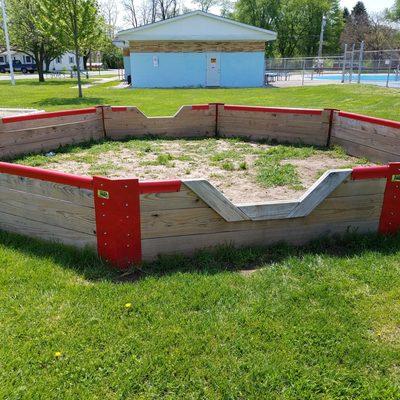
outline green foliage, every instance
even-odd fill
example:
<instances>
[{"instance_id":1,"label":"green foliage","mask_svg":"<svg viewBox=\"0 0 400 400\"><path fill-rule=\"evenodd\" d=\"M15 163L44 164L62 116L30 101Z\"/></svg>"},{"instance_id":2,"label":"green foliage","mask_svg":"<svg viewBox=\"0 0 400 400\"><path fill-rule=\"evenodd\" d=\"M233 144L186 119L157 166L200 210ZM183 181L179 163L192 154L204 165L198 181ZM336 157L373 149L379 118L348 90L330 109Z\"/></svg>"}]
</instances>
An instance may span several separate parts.
<instances>
[{"instance_id":1,"label":"green foliage","mask_svg":"<svg viewBox=\"0 0 400 400\"><path fill-rule=\"evenodd\" d=\"M271 0L237 0L234 17L240 21L263 28L270 29L276 31L278 36L277 40L268 46L267 51L269 55L276 54L285 57L290 57L298 55L309 56L314 56L317 54L319 34L323 15L327 16L327 23L324 43L326 51L333 53L339 51L339 41L341 32L343 28L343 23L342 12L339 6L338 0L285 0L281 1Z\"/></svg>"},{"instance_id":2,"label":"green foliage","mask_svg":"<svg viewBox=\"0 0 400 400\"><path fill-rule=\"evenodd\" d=\"M46 7L47 3L40 0L7 0L11 41L13 45L19 49L32 55L37 65L39 76L39 81L44 81L44 73L45 64L64 53L67 48L63 42L59 40L57 33L59 28L57 18L53 13L51 7ZM57 2L56 0L46 0L54 7Z\"/></svg>"},{"instance_id":3,"label":"green foliage","mask_svg":"<svg viewBox=\"0 0 400 400\"><path fill-rule=\"evenodd\" d=\"M108 69L122 69L123 67L123 58L121 49L117 48L116 46L111 43L110 44L104 47L102 51L102 60L103 68Z\"/></svg>"}]
</instances>

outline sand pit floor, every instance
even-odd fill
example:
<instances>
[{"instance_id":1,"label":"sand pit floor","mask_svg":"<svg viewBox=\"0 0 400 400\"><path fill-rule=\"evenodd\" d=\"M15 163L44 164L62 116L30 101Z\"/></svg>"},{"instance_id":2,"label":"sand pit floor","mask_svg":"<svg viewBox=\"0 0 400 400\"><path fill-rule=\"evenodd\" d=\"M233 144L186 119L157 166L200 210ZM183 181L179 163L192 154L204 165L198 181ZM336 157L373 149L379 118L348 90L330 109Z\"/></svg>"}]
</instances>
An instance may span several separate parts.
<instances>
[{"instance_id":1,"label":"sand pit floor","mask_svg":"<svg viewBox=\"0 0 400 400\"><path fill-rule=\"evenodd\" d=\"M265 202L271 200L280 200L297 199L328 169L347 168L367 164L366 160L348 156L338 147L326 149L309 146L277 145L249 142L238 139L156 139L144 138L118 142L109 141L64 148L57 151L39 155L28 156L14 161L20 163L82 175L99 175L111 177L136 177L142 180L188 179L202 178L208 180L220 190L225 196L236 204Z\"/></svg>"}]
</instances>

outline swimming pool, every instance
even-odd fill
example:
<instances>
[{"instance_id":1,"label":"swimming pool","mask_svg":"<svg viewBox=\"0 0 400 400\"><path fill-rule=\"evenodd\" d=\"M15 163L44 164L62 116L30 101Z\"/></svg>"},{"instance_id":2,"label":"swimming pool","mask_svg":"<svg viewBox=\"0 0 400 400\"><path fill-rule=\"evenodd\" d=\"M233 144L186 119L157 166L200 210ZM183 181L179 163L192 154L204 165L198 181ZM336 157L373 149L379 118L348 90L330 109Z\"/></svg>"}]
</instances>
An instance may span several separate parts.
<instances>
[{"instance_id":1,"label":"swimming pool","mask_svg":"<svg viewBox=\"0 0 400 400\"><path fill-rule=\"evenodd\" d=\"M361 74L360 79L361 82L382 85L386 85L387 79L387 74ZM314 74L314 79L331 80L342 80L342 74L324 74L326 75L315 76ZM389 83L391 84L400 85L400 73L396 78L396 75L392 73L389 77ZM358 82L358 73L353 73L352 78L352 82ZM349 82L349 75L350 74L346 73L345 78L345 82Z\"/></svg>"}]
</instances>

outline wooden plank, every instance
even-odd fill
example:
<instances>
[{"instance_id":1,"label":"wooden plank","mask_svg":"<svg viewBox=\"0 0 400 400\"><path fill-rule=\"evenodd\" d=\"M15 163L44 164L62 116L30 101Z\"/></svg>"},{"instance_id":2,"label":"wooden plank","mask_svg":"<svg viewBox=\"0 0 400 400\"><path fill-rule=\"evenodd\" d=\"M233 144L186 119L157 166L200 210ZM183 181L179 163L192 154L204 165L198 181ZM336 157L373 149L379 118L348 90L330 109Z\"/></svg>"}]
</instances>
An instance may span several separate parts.
<instances>
[{"instance_id":1,"label":"wooden plank","mask_svg":"<svg viewBox=\"0 0 400 400\"><path fill-rule=\"evenodd\" d=\"M287 218L288 216L294 209L299 203L296 201L281 201L277 202L270 202L262 204L248 204L238 205L238 208L248 216L248 218L254 221L260 220L279 219Z\"/></svg>"},{"instance_id":2,"label":"wooden plank","mask_svg":"<svg viewBox=\"0 0 400 400\"><path fill-rule=\"evenodd\" d=\"M340 139L349 140L356 143L378 149L383 151L390 152L400 152L400 136L396 137L389 137L377 134L372 134L364 131L354 130L348 129L344 127L339 127L334 130L334 137Z\"/></svg>"},{"instance_id":3,"label":"wooden plank","mask_svg":"<svg viewBox=\"0 0 400 400\"><path fill-rule=\"evenodd\" d=\"M400 155L393 153L386 152L367 146L358 144L351 141L347 140L340 139L334 136L331 143L334 145L339 145L344 148L347 154L358 157L363 157L373 162L378 162L385 163L398 161Z\"/></svg>"},{"instance_id":4,"label":"wooden plank","mask_svg":"<svg viewBox=\"0 0 400 400\"><path fill-rule=\"evenodd\" d=\"M236 221L248 220L250 218L231 202L216 188L212 185L206 180L200 179L195 180L184 180L183 184L191 190L201 199L227 221L233 222Z\"/></svg>"},{"instance_id":5,"label":"wooden plank","mask_svg":"<svg viewBox=\"0 0 400 400\"><path fill-rule=\"evenodd\" d=\"M327 199L310 214L306 217L275 220L226 222L219 214L212 210L203 208L176 210L163 210L151 212L141 212L142 228L142 238L147 238L173 236L184 236L196 234L232 231L244 231L255 230L268 227L275 227L277 230L284 229L292 224L298 224L293 221L299 221L303 225L313 222L335 223L341 221L364 220L368 220L379 217L382 204L382 195L372 195L368 196L342 197L341 198Z\"/></svg>"},{"instance_id":6,"label":"wooden plank","mask_svg":"<svg viewBox=\"0 0 400 400\"><path fill-rule=\"evenodd\" d=\"M96 248L97 244L96 236L72 230L57 226L53 226L49 224L32 220L26 217L7 214L0 210L0 229L6 231L21 234L27 236L74 246L80 248L89 247Z\"/></svg>"},{"instance_id":7,"label":"wooden plank","mask_svg":"<svg viewBox=\"0 0 400 400\"><path fill-rule=\"evenodd\" d=\"M288 217L302 217L308 215L313 210L347 178L350 176L352 169L347 169L345 170L331 170L324 173L306 192L300 199L299 204L289 213Z\"/></svg>"},{"instance_id":8,"label":"wooden plank","mask_svg":"<svg viewBox=\"0 0 400 400\"><path fill-rule=\"evenodd\" d=\"M28 120L3 124L3 131L11 131L27 129L32 129L66 124L73 123L81 123L94 120L102 121L102 113L100 108L93 114L82 114L63 116L59 116L51 118L40 119L32 120Z\"/></svg>"},{"instance_id":9,"label":"wooden plank","mask_svg":"<svg viewBox=\"0 0 400 400\"><path fill-rule=\"evenodd\" d=\"M200 249L209 248L220 245L227 245L232 244L236 246L268 246L281 241L296 245L301 245L313 239L319 238L323 236L337 234L343 234L349 231L355 231L359 233L377 232L379 223L379 219L365 221L361 220L338 222L330 224L315 224L306 228L301 223L301 219L291 220L300 222L296 224L288 224L285 228L281 228L277 230L273 227L247 231L212 233L184 236L171 236L167 237L142 240L142 248L144 260L153 260L160 254L170 254L181 253L189 255Z\"/></svg>"},{"instance_id":10,"label":"wooden plank","mask_svg":"<svg viewBox=\"0 0 400 400\"><path fill-rule=\"evenodd\" d=\"M386 184L386 179L379 179L357 180L353 180L349 177L331 193L329 197L333 198L336 197L358 196L378 194L383 194L385 190Z\"/></svg>"},{"instance_id":11,"label":"wooden plank","mask_svg":"<svg viewBox=\"0 0 400 400\"><path fill-rule=\"evenodd\" d=\"M141 195L141 212L163 210L177 209L196 208L208 208L208 205L198 197L195 193L188 189L182 186L179 192L158 193L154 193Z\"/></svg>"},{"instance_id":12,"label":"wooden plank","mask_svg":"<svg viewBox=\"0 0 400 400\"><path fill-rule=\"evenodd\" d=\"M7 174L0 174L0 191L2 191L6 188L43 196L61 200L74 203L74 204L90 208L94 208L93 190L91 190L78 188L67 185L58 184L50 182Z\"/></svg>"},{"instance_id":13,"label":"wooden plank","mask_svg":"<svg viewBox=\"0 0 400 400\"><path fill-rule=\"evenodd\" d=\"M0 191L0 208L2 212L12 215L55 226L93 235L95 232L95 214L93 208L83 207L74 203L17 190L2 188Z\"/></svg>"}]
</instances>

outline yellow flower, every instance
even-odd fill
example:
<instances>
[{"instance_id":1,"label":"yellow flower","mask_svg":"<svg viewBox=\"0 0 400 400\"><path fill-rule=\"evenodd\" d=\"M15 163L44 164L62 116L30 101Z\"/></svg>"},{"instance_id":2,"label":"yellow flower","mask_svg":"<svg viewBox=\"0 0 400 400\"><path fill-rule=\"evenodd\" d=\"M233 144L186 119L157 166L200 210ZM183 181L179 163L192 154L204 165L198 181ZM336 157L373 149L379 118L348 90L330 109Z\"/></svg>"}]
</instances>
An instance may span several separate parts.
<instances>
[{"instance_id":1,"label":"yellow flower","mask_svg":"<svg viewBox=\"0 0 400 400\"><path fill-rule=\"evenodd\" d=\"M132 308L132 304L130 303L126 303L125 306L125 308L130 309L128 308Z\"/></svg>"},{"instance_id":2,"label":"yellow flower","mask_svg":"<svg viewBox=\"0 0 400 400\"><path fill-rule=\"evenodd\" d=\"M54 355L56 358L60 358L62 355L62 353L58 351L54 353Z\"/></svg>"}]
</instances>

